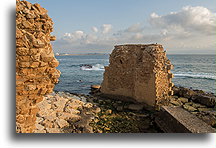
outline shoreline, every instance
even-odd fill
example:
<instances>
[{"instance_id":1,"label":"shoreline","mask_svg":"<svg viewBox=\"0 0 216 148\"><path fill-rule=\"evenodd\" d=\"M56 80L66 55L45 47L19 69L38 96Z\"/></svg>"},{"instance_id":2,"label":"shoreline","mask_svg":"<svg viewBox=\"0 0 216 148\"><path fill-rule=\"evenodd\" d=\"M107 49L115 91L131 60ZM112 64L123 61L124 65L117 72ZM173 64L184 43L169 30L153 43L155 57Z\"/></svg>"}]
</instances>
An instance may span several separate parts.
<instances>
[{"instance_id":1,"label":"shoreline","mask_svg":"<svg viewBox=\"0 0 216 148\"><path fill-rule=\"evenodd\" d=\"M55 56L70 56L85 55L110 55L110 53L67 53L69 54L65 53L60 53L59 55L55 53ZM185 54L187 53L184 54L180 53L176 53L174 54L170 53L169 55L169 53L166 55L171 56L177 56L175 55L179 56L183 56L187 55L194 56L192 55L197 56L201 55L208 56L216 56L216 54L198 54L190 53L192 54L189 53Z\"/></svg>"},{"instance_id":2,"label":"shoreline","mask_svg":"<svg viewBox=\"0 0 216 148\"><path fill-rule=\"evenodd\" d=\"M39 104L40 111L37 116L37 120L36 129L35 133L164 133L158 126L155 121L155 115L157 111L148 110L141 104L137 104L120 100L115 100L101 97L99 90L95 90L89 95L81 94L65 92L54 92L50 94L45 96L44 100ZM181 87L178 91L176 86L172 97L171 95L169 106L178 106L183 108L192 114L196 115L200 119L205 122L212 127L216 129L215 118L216 114L215 107L208 107L204 105L197 102L193 102L190 98L191 90L186 88ZM196 90L197 92L206 94L203 90ZM51 110L53 112L48 112Z\"/></svg>"}]
</instances>

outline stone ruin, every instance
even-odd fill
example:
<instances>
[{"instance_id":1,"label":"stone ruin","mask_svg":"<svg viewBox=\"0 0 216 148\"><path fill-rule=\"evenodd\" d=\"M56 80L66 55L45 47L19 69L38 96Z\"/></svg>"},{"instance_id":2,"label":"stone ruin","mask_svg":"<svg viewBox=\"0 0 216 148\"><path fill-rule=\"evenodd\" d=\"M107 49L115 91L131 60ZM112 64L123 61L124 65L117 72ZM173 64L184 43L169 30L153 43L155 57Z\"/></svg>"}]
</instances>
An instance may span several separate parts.
<instances>
[{"instance_id":1,"label":"stone ruin","mask_svg":"<svg viewBox=\"0 0 216 148\"><path fill-rule=\"evenodd\" d=\"M101 91L104 95L113 97L122 97L131 98L137 102L146 104L150 106L155 107L161 104L165 104L168 100L168 96L173 94L172 88L174 84L171 81L173 74L169 71L174 67L166 56L166 53L161 45L157 44L142 45L138 45L121 45L115 46L115 48L110 56L110 62L109 66L105 67L104 79L101 85Z\"/></svg>"},{"instance_id":2,"label":"stone ruin","mask_svg":"<svg viewBox=\"0 0 216 148\"><path fill-rule=\"evenodd\" d=\"M38 4L32 4L26 1L16 0L16 133L30 133L34 132L35 127L36 115L39 110L37 106L38 103L43 100L43 96L47 94L52 92L54 87L58 80L60 73L56 68L60 63L55 59L53 51L50 42L55 40L55 36L51 36L50 34L53 30L53 23L51 19L47 14L47 10L43 8Z\"/></svg>"}]
</instances>

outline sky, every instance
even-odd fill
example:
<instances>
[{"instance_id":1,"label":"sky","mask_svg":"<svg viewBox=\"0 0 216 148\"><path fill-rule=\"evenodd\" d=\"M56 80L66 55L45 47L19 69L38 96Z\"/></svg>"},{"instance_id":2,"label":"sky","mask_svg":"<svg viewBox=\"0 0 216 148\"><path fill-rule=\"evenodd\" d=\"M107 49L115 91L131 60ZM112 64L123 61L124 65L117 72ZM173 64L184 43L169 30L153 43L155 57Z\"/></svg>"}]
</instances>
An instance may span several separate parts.
<instances>
[{"instance_id":1,"label":"sky","mask_svg":"<svg viewBox=\"0 0 216 148\"><path fill-rule=\"evenodd\" d=\"M149 1L143 0L27 0L32 3L38 3L43 7L47 9L49 16L53 19L54 25L54 31L52 34L56 36L57 40L52 43L54 52L63 53L110 53L116 44L134 44L139 43L144 44L155 43L162 44L168 54L215 54L216 48L216 1L214 0L165 0L153 0Z\"/></svg>"}]
</instances>

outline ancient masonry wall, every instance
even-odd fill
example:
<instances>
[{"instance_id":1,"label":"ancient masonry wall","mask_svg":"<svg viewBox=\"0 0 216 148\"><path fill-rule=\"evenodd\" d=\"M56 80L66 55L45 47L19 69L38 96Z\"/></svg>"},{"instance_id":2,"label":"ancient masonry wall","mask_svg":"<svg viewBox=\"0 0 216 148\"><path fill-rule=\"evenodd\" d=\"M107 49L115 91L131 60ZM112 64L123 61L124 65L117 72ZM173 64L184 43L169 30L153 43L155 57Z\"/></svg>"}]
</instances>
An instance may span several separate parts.
<instances>
[{"instance_id":1,"label":"ancient masonry wall","mask_svg":"<svg viewBox=\"0 0 216 148\"><path fill-rule=\"evenodd\" d=\"M55 36L51 36L50 34L53 30L53 23L51 19L47 14L47 11L38 4L32 4L26 1L16 0L16 132L21 133L31 133L35 130L35 125L36 115L38 111L36 104L43 100L44 95L52 92L55 84L57 83L60 73L56 68L59 63L55 58L50 41L55 41Z\"/></svg>"},{"instance_id":2,"label":"ancient masonry wall","mask_svg":"<svg viewBox=\"0 0 216 148\"><path fill-rule=\"evenodd\" d=\"M148 45L121 45L115 46L115 48L110 56L110 62L109 66L105 67L104 79L101 85L101 92L106 95L115 96L115 95L128 97L134 99L138 102L145 103L151 106L156 106L160 104L164 104L167 100L169 95L172 95L172 90L173 84L171 80L173 76L170 71L173 67L173 66L168 59L162 45L156 44L150 44Z\"/></svg>"}]
</instances>

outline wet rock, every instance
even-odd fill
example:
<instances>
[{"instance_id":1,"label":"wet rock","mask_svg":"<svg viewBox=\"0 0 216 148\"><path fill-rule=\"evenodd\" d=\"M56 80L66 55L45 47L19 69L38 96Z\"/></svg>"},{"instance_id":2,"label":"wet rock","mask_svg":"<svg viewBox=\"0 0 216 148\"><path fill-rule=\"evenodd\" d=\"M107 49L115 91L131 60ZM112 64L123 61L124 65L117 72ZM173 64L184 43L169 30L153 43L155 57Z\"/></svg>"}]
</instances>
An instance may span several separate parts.
<instances>
[{"instance_id":1,"label":"wet rock","mask_svg":"<svg viewBox=\"0 0 216 148\"><path fill-rule=\"evenodd\" d=\"M192 106L195 108L204 108L207 107L198 103L192 103Z\"/></svg>"},{"instance_id":2,"label":"wet rock","mask_svg":"<svg viewBox=\"0 0 216 148\"><path fill-rule=\"evenodd\" d=\"M179 88L175 86L171 89L173 90L173 95L179 96Z\"/></svg>"},{"instance_id":3,"label":"wet rock","mask_svg":"<svg viewBox=\"0 0 216 148\"><path fill-rule=\"evenodd\" d=\"M100 92L100 90L101 86L99 85L91 85L91 94L95 94Z\"/></svg>"},{"instance_id":4,"label":"wet rock","mask_svg":"<svg viewBox=\"0 0 216 148\"><path fill-rule=\"evenodd\" d=\"M197 111L197 109L189 105L185 105L187 104L183 105L183 108L191 112Z\"/></svg>"},{"instance_id":5,"label":"wet rock","mask_svg":"<svg viewBox=\"0 0 216 148\"><path fill-rule=\"evenodd\" d=\"M198 109L200 112L211 111L214 109L210 108L198 108Z\"/></svg>"},{"instance_id":6,"label":"wet rock","mask_svg":"<svg viewBox=\"0 0 216 148\"><path fill-rule=\"evenodd\" d=\"M205 105L208 107L214 107L215 105L215 97L214 96L202 95L194 95L191 99L195 102Z\"/></svg>"},{"instance_id":7,"label":"wet rock","mask_svg":"<svg viewBox=\"0 0 216 148\"><path fill-rule=\"evenodd\" d=\"M185 105L187 105L192 106L193 102L189 102L185 103Z\"/></svg>"},{"instance_id":8,"label":"wet rock","mask_svg":"<svg viewBox=\"0 0 216 148\"><path fill-rule=\"evenodd\" d=\"M99 85L91 85L91 89L97 90L95 89L100 89L102 87Z\"/></svg>"},{"instance_id":9,"label":"wet rock","mask_svg":"<svg viewBox=\"0 0 216 148\"><path fill-rule=\"evenodd\" d=\"M189 99L193 96L197 94L197 93L192 90L188 89L189 88L180 87L179 90L179 96L184 97Z\"/></svg>"},{"instance_id":10,"label":"wet rock","mask_svg":"<svg viewBox=\"0 0 216 148\"><path fill-rule=\"evenodd\" d=\"M188 99L186 98L181 97L177 99L183 103L187 103L188 101Z\"/></svg>"},{"instance_id":11,"label":"wet rock","mask_svg":"<svg viewBox=\"0 0 216 148\"><path fill-rule=\"evenodd\" d=\"M169 102L176 106L181 106L183 104L181 102L173 100L172 100Z\"/></svg>"}]
</instances>

